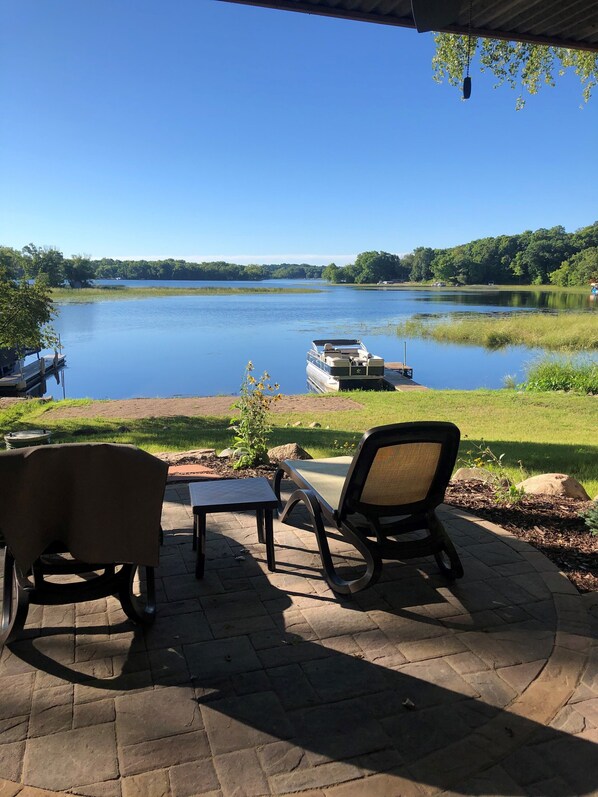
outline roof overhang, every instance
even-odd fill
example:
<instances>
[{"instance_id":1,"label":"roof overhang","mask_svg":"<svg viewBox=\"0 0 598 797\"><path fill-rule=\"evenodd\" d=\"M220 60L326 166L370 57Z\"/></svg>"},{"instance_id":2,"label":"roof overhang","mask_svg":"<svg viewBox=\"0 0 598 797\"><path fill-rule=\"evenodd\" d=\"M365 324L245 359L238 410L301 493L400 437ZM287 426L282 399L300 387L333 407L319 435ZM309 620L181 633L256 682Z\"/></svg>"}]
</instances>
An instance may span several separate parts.
<instances>
[{"instance_id":1,"label":"roof overhang","mask_svg":"<svg viewBox=\"0 0 598 797\"><path fill-rule=\"evenodd\" d=\"M551 45L560 47L598 52L598 0L476 0L471 1L471 33L475 36ZM226 0L245 4L329 16L343 19L378 23L410 28L418 27L414 19L411 0ZM470 11L470 1L455 2L455 13L450 23L437 29L441 32L463 34L469 33ZM439 0L427 0L435 4Z\"/></svg>"}]
</instances>

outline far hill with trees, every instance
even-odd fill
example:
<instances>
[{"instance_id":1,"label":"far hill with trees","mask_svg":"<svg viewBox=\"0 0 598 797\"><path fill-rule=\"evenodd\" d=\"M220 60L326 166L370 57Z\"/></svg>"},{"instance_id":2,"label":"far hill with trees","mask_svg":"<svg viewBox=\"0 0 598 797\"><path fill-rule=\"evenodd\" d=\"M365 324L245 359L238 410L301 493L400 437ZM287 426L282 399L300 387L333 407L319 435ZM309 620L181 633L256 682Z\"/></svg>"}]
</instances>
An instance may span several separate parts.
<instances>
[{"instance_id":1,"label":"far hill with trees","mask_svg":"<svg viewBox=\"0 0 598 797\"><path fill-rule=\"evenodd\" d=\"M323 266L315 266L308 264L298 264L240 265L223 261L198 263L175 259L143 260L121 260L109 258L94 260L84 255L74 255L66 259L61 251L51 246L37 246L31 243L18 250L8 247L0 247L0 264L12 278L33 280L42 277L48 287L61 287L67 284L73 288L89 287L93 279L166 280L205 280L240 281L274 279L316 279L321 277Z\"/></svg>"},{"instance_id":2,"label":"far hill with trees","mask_svg":"<svg viewBox=\"0 0 598 797\"><path fill-rule=\"evenodd\" d=\"M384 282L443 282L454 285L492 284L582 286L598 277L598 221L568 234L562 226L480 239L449 248L439 249L421 246L402 256L382 251L368 251L360 253L353 264L342 267L332 263L325 267L306 264L241 265L222 261L197 263L178 259L138 260L123 260L108 258L93 260L87 255L73 255L67 259L57 247L39 246L29 243L20 250L0 246L0 266L11 279L42 280L47 287L60 287L67 284L73 288L89 287L93 279L242 281L272 279L325 279L332 283L365 284Z\"/></svg>"},{"instance_id":3,"label":"far hill with trees","mask_svg":"<svg viewBox=\"0 0 598 797\"><path fill-rule=\"evenodd\" d=\"M553 284L565 287L586 285L598 276L598 222L568 234L562 226L525 232L515 235L484 238L446 249L419 247L402 257L384 252L368 251L357 256L354 263L341 268L332 263L323 270L322 277L333 283L360 284L387 281L401 281L422 282L439 281L456 285L486 284L490 282L498 284Z\"/></svg>"}]
</instances>

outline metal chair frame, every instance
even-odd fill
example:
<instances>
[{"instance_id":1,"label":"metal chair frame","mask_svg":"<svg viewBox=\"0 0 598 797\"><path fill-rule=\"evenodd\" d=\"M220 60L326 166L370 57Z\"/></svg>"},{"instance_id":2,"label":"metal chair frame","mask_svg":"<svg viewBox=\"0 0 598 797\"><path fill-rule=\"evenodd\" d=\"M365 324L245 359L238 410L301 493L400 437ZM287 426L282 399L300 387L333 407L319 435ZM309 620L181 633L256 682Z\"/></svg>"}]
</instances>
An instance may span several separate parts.
<instances>
[{"instance_id":1,"label":"metal chair frame","mask_svg":"<svg viewBox=\"0 0 598 797\"><path fill-rule=\"evenodd\" d=\"M281 481L286 475L299 487L291 495L280 515L280 522L288 522L288 516L297 504L304 503L309 513L316 536L325 578L332 590L340 594L354 593L374 584L380 576L383 559L401 560L433 555L441 571L450 579L463 577L463 568L456 550L435 510L442 501L456 460L460 438L459 427L447 422L412 422L376 427L366 432L361 439L345 479L338 507L333 507L313 489L308 480L296 469L297 463L288 459L281 463L274 479L274 490L280 502ZM440 443L441 449L436 469L425 499L411 503L388 505L373 505L361 501L361 495L374 459L380 447L401 445L409 443ZM335 527L363 556L366 566L365 572L355 580L347 581L338 574L333 562L325 528L325 521ZM425 529L428 536L415 540L397 540L388 538ZM274 550L270 558L275 565Z\"/></svg>"},{"instance_id":2,"label":"metal chair frame","mask_svg":"<svg viewBox=\"0 0 598 797\"><path fill-rule=\"evenodd\" d=\"M29 604L56 605L94 600L112 595L118 598L127 617L136 623L145 624L153 622L156 611L154 567L145 567L146 583L146 597L144 605L133 593L133 584L139 566L132 564L91 564L63 557L65 549L58 545L53 545L33 565L28 573L21 573L9 548L5 548L3 575L2 608L0 615L0 647L14 639L25 624ZM56 583L47 580L46 576L88 574L95 573L91 578L67 583Z\"/></svg>"}]
</instances>

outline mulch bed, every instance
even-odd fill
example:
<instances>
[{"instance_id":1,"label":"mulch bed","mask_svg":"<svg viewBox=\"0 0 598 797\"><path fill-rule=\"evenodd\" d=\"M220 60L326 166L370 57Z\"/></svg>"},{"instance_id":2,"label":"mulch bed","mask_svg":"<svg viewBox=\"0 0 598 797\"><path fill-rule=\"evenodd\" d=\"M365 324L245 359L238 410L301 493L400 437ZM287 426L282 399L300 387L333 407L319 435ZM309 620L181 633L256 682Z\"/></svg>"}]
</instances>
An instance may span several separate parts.
<instances>
[{"instance_id":1,"label":"mulch bed","mask_svg":"<svg viewBox=\"0 0 598 797\"><path fill-rule=\"evenodd\" d=\"M499 525L538 549L564 573L581 592L598 591L598 536L593 536L579 513L591 504L566 498L543 495L526 495L516 504L497 503L493 488L479 482L461 482L448 487L445 502ZM227 459L211 456L201 458L201 463L224 477L242 478L260 476L271 478L276 470L275 464L239 471L232 470Z\"/></svg>"},{"instance_id":2,"label":"mulch bed","mask_svg":"<svg viewBox=\"0 0 598 797\"><path fill-rule=\"evenodd\" d=\"M499 525L535 547L550 559L573 582L580 592L598 591L598 536L593 536L580 516L580 512L589 507L591 502L583 502L567 498L544 495L526 495L516 504L497 503L492 487L476 482L469 482L449 486L446 496L446 503L465 510Z\"/></svg>"}]
</instances>

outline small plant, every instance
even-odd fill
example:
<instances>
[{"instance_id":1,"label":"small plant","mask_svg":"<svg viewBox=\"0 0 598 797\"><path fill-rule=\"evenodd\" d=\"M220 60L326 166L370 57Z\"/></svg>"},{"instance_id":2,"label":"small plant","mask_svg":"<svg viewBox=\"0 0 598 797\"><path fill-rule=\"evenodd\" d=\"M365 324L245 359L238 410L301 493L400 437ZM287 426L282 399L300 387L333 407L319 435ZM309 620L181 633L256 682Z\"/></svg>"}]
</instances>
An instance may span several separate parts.
<instances>
[{"instance_id":1,"label":"small plant","mask_svg":"<svg viewBox=\"0 0 598 797\"><path fill-rule=\"evenodd\" d=\"M268 438L271 428L268 419L268 412L272 404L282 398L276 391L280 388L277 383L271 384L269 375L265 370L258 380L252 374L254 367L250 360L246 367L240 390L240 398L234 405L239 411L238 417L231 419L231 428L236 434L234 439L235 459L232 467L239 470L268 462Z\"/></svg>"},{"instance_id":2,"label":"small plant","mask_svg":"<svg viewBox=\"0 0 598 797\"><path fill-rule=\"evenodd\" d=\"M586 526L590 531L593 536L598 536L598 501L594 500L589 508L579 514L584 520Z\"/></svg>"},{"instance_id":3,"label":"small plant","mask_svg":"<svg viewBox=\"0 0 598 797\"><path fill-rule=\"evenodd\" d=\"M332 444L332 449L346 455L353 455L358 444L360 438L356 436L342 443L338 440L334 440Z\"/></svg>"},{"instance_id":4,"label":"small plant","mask_svg":"<svg viewBox=\"0 0 598 797\"><path fill-rule=\"evenodd\" d=\"M525 494L524 489L516 486L506 470L503 463L504 453L497 456L483 440L478 444L472 444L473 448L466 452L466 458L460 458L459 461L464 467L485 469L494 474L497 478L494 495L496 502L501 503L515 504L520 502ZM525 478L525 473L522 462L518 462L521 478Z\"/></svg>"}]
</instances>

